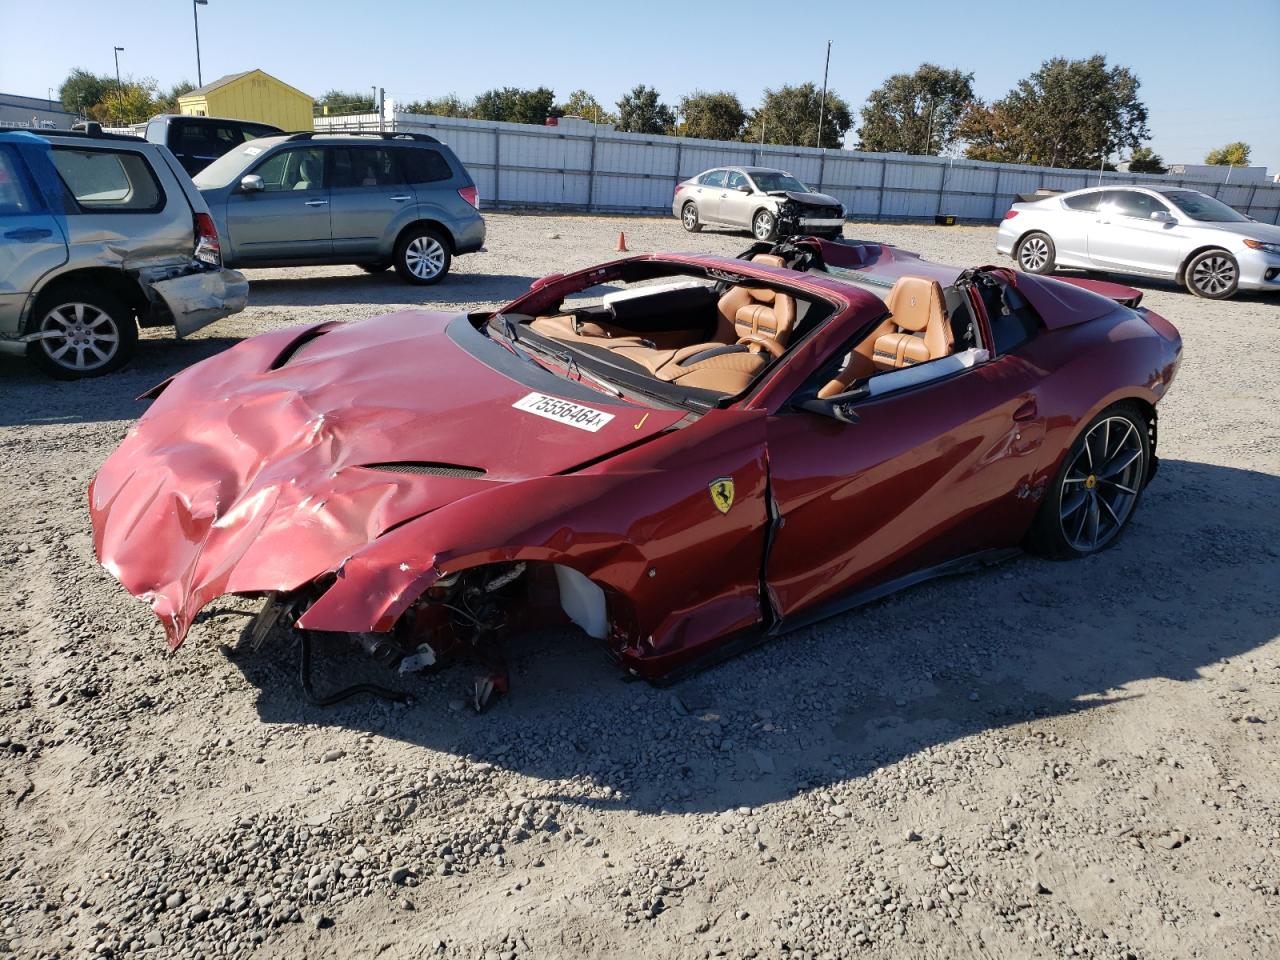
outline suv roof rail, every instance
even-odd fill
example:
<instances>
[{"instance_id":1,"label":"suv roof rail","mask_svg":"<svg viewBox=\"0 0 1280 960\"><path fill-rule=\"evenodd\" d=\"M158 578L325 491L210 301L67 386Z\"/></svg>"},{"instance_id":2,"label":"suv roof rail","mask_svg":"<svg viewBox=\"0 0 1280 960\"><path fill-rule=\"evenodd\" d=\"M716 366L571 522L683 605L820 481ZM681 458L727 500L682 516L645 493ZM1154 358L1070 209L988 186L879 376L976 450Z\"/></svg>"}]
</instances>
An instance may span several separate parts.
<instances>
[{"instance_id":1,"label":"suv roof rail","mask_svg":"<svg viewBox=\"0 0 1280 960\"><path fill-rule=\"evenodd\" d=\"M42 136L51 136L124 141L129 142L146 142L145 138L134 135L112 133L103 131L99 123L91 122L89 129L85 129L86 124L80 123L70 130L44 128L24 130L26 132Z\"/></svg>"},{"instance_id":2,"label":"suv roof rail","mask_svg":"<svg viewBox=\"0 0 1280 960\"><path fill-rule=\"evenodd\" d=\"M285 135L289 141L310 140L319 136L359 136L374 137L386 140L392 140L401 139L438 144L442 142L432 136L424 134L381 130L375 131L351 130L334 130L332 131L304 131L289 133Z\"/></svg>"}]
</instances>

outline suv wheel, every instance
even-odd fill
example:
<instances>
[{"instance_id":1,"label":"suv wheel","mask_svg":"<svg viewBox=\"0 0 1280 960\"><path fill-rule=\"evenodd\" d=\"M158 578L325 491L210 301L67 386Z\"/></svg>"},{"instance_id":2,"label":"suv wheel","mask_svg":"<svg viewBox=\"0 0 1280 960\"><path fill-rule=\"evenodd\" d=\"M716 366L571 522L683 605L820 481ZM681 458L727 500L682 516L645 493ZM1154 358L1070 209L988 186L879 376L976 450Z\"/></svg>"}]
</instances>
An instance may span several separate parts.
<instances>
[{"instance_id":1,"label":"suv wheel","mask_svg":"<svg viewBox=\"0 0 1280 960\"><path fill-rule=\"evenodd\" d=\"M439 282L448 272L451 262L450 243L436 228L418 227L406 231L397 244L394 265L401 278L411 283L427 285Z\"/></svg>"},{"instance_id":2,"label":"suv wheel","mask_svg":"<svg viewBox=\"0 0 1280 960\"><path fill-rule=\"evenodd\" d=\"M138 333L130 308L114 294L102 289L67 287L51 295L42 296L37 306L36 318L31 330L40 337L27 345L27 356L55 378L69 380L100 376L120 368L131 358L136 349Z\"/></svg>"}]
</instances>

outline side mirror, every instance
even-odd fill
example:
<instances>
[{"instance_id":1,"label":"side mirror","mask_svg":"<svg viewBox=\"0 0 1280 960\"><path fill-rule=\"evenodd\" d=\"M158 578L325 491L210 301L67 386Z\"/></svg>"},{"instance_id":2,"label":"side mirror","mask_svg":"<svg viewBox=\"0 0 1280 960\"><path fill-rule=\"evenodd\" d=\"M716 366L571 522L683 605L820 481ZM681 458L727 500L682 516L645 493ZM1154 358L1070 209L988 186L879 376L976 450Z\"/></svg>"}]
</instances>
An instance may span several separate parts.
<instances>
[{"instance_id":1,"label":"side mirror","mask_svg":"<svg viewBox=\"0 0 1280 960\"><path fill-rule=\"evenodd\" d=\"M856 394L852 392L825 399L815 397L799 400L794 404L794 408L807 412L813 413L848 424L858 423L860 419L855 409Z\"/></svg>"},{"instance_id":2,"label":"side mirror","mask_svg":"<svg viewBox=\"0 0 1280 960\"><path fill-rule=\"evenodd\" d=\"M262 192L265 188L264 182L260 176L251 174L241 178L239 185L240 191L245 193Z\"/></svg>"},{"instance_id":3,"label":"side mirror","mask_svg":"<svg viewBox=\"0 0 1280 960\"><path fill-rule=\"evenodd\" d=\"M1157 222L1166 223L1170 223L1175 222L1175 217L1169 211L1157 210L1150 213L1150 219Z\"/></svg>"},{"instance_id":4,"label":"side mirror","mask_svg":"<svg viewBox=\"0 0 1280 960\"><path fill-rule=\"evenodd\" d=\"M746 184L741 184L735 189L739 192L746 194L750 194L753 192L750 186Z\"/></svg>"}]
</instances>

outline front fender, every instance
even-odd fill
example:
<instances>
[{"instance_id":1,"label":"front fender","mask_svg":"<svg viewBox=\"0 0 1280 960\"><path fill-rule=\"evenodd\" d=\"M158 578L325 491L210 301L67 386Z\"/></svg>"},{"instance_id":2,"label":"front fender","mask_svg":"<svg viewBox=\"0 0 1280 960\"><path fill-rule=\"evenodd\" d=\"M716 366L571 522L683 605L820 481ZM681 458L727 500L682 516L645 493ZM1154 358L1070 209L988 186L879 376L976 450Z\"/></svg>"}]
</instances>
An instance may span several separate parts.
<instances>
[{"instance_id":1,"label":"front fender","mask_svg":"<svg viewBox=\"0 0 1280 960\"><path fill-rule=\"evenodd\" d=\"M354 554L343 564L333 585L298 620L302 628L341 632L389 631L402 613L439 578L472 567L498 562L547 561L573 567L591 578L625 594L634 590L643 577L647 559L623 523L612 522L603 506L611 491L627 478L598 475L550 476L506 485L469 497L401 525Z\"/></svg>"}]
</instances>

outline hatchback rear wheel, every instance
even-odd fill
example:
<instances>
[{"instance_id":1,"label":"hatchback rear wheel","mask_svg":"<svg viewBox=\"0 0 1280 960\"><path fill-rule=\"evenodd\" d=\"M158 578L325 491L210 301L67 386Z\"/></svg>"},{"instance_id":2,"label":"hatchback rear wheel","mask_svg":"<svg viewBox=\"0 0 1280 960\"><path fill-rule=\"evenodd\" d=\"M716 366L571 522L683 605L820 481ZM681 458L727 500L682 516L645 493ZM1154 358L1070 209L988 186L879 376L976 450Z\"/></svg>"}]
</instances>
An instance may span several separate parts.
<instances>
[{"instance_id":1,"label":"hatchback rear wheel","mask_svg":"<svg viewBox=\"0 0 1280 960\"><path fill-rule=\"evenodd\" d=\"M136 349L138 333L131 309L119 298L104 289L67 287L54 293L43 296L37 306L35 323L32 332L38 336L27 347L27 356L53 377L68 380L97 377L118 369L130 359Z\"/></svg>"},{"instance_id":2,"label":"hatchback rear wheel","mask_svg":"<svg viewBox=\"0 0 1280 960\"><path fill-rule=\"evenodd\" d=\"M437 229L429 227L419 227L408 230L400 239L396 248L394 267L401 278L411 283L426 285L437 283L447 274L451 263L450 242Z\"/></svg>"}]
</instances>

